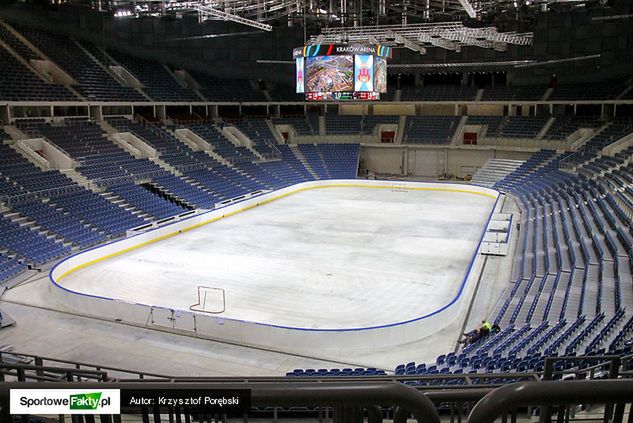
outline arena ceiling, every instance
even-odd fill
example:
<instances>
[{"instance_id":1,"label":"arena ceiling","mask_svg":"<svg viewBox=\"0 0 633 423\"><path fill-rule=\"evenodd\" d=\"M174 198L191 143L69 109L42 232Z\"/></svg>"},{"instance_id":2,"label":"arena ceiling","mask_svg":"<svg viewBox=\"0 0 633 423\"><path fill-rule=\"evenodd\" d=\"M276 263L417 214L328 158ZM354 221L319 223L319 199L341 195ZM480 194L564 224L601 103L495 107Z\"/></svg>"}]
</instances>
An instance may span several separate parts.
<instances>
[{"instance_id":1,"label":"arena ceiling","mask_svg":"<svg viewBox=\"0 0 633 423\"><path fill-rule=\"evenodd\" d=\"M506 51L508 44L527 45L532 44L532 33L527 30L536 14L556 10L605 5L608 0L371 0L77 0L103 12L112 13L115 17L130 18L149 16L169 16L177 18L187 15L196 15L200 21L219 20L231 21L263 31L272 31L276 25L302 25L311 29L306 35L306 43L345 43L349 42L376 43L404 47L424 55L427 48L436 47L459 52L463 45Z\"/></svg>"},{"instance_id":2,"label":"arena ceiling","mask_svg":"<svg viewBox=\"0 0 633 423\"><path fill-rule=\"evenodd\" d=\"M71 2L88 3L100 10L113 12L119 16L166 15L181 15L187 13L196 13L211 18L225 19L230 15L260 23L269 23L283 19L293 22L306 20L315 21L328 26L360 26L390 24L406 25L410 23L468 20L490 23L495 20L514 21L524 18L529 18L532 14L555 9L565 9L605 4L609 0L192 0L70 0Z\"/></svg>"}]
</instances>

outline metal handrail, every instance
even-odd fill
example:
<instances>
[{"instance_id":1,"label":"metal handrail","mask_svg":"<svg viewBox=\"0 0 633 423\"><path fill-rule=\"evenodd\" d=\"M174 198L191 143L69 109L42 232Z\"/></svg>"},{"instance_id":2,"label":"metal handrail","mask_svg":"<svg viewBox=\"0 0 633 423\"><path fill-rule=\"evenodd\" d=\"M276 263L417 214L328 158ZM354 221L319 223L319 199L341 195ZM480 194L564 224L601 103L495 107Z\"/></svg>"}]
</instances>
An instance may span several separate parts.
<instances>
[{"instance_id":1,"label":"metal handrail","mask_svg":"<svg viewBox=\"0 0 633 423\"><path fill-rule=\"evenodd\" d=\"M399 383L387 382L385 383L359 384L307 383L267 383L259 384L253 383L215 384L190 383L186 384L158 383L145 384L135 383L81 383L81 389L127 389L134 390L157 389L171 392L186 389L224 390L235 389L248 389L251 393L251 407L262 407L304 406L311 407L334 406L371 407L389 405L413 414L418 423L439 423L440 419L436 409L431 400L415 389ZM0 407L8 403L10 389L30 389L47 388L47 384L37 384L20 382L0 384ZM55 385L56 389L77 389L78 385L71 383L60 383ZM0 413L0 421L11 421L8 408L1 408ZM147 413L146 409L139 411Z\"/></svg>"},{"instance_id":2,"label":"metal handrail","mask_svg":"<svg viewBox=\"0 0 633 423\"><path fill-rule=\"evenodd\" d=\"M13 351L7 352L0 351L0 362L8 366L14 365L14 363L5 363L2 356L17 357L23 357L32 361L36 367L50 364L53 368L65 365L74 366L69 370L81 369L122 373L137 376L133 379L116 378L122 382L152 382L169 381L175 383L229 383L252 382L285 382L289 383L324 382L342 383L351 382L378 382L436 381L440 380L449 381L463 380L465 385L454 385L455 388L464 389L471 387L481 387L481 384L472 382L484 379L528 379L534 381L541 381L541 374L537 372L511 373L442 374L428 375L389 375L326 377L318 376L289 377L285 376L221 377L180 377L168 375L137 371L76 361L72 361L22 353ZM423 385L424 389L445 389L448 385ZM486 384L486 387L501 386L501 384Z\"/></svg>"},{"instance_id":3,"label":"metal handrail","mask_svg":"<svg viewBox=\"0 0 633 423\"><path fill-rule=\"evenodd\" d=\"M608 366L609 372L609 378L614 379L618 377L620 365L621 365L621 357L617 355L605 355L601 356L571 356L549 357L545 358L544 372L543 376L544 380L552 380L554 375L575 374L575 375L587 373L593 374L595 370L603 369ZM578 368L572 371L570 370L555 370L554 364L557 362L578 363L588 362L590 361L595 363L593 364Z\"/></svg>"},{"instance_id":4,"label":"metal handrail","mask_svg":"<svg viewBox=\"0 0 633 423\"><path fill-rule=\"evenodd\" d=\"M508 413L520 407L548 405L590 404L627 403L633 402L633 380L628 379L612 380L554 381L546 381L537 384L528 382L511 384L496 389L488 394L475 405L468 418L468 423L492 423L499 417Z\"/></svg>"},{"instance_id":5,"label":"metal handrail","mask_svg":"<svg viewBox=\"0 0 633 423\"><path fill-rule=\"evenodd\" d=\"M104 382L109 380L107 372L99 370L85 369L76 369L60 367L47 366L23 364L12 364L0 363L0 374L2 377L0 380L4 380L4 375L8 375L15 376L21 382L27 379L32 379L40 381L44 381L59 380L51 377L46 377L44 373L50 373L64 376L69 382L76 379L81 381L81 378L92 379ZM35 373L25 373L31 371Z\"/></svg>"},{"instance_id":6,"label":"metal handrail","mask_svg":"<svg viewBox=\"0 0 633 423\"><path fill-rule=\"evenodd\" d=\"M54 365L49 367L54 367L61 368L61 365L72 365L66 370L75 371L80 370L113 372L122 373L139 376L134 380L142 379L146 376L160 378L173 379L173 377L152 373L135 371L113 367L104 366L81 362L64 360L29 354L24 354L12 351L10 352L6 352L0 351L0 363L5 365L8 367L17 365L22 363L7 363L3 362L3 356L11 356L24 357L33 361L35 366L39 367L44 366L45 362L49 362Z\"/></svg>"},{"instance_id":7,"label":"metal handrail","mask_svg":"<svg viewBox=\"0 0 633 423\"><path fill-rule=\"evenodd\" d=\"M445 384L429 385L420 385L424 390L445 389L449 388L462 389L481 388L482 384L474 381L479 381L483 379L527 379L524 381L539 382L542 376L538 373L510 373L506 374L494 373L470 374L402 375L340 376L332 376L328 377L318 376L307 377L267 376L239 377L175 377L165 376L154 379L145 379L141 381L134 379L118 379L122 382L138 382L149 383L164 380L168 380L174 383L210 383L263 382L305 383L344 383L353 382L357 383L392 382L400 382L427 381L431 382L442 381L453 381L460 380L465 382L461 385L449 385ZM501 383L491 384L486 383L485 387L505 386Z\"/></svg>"}]
</instances>

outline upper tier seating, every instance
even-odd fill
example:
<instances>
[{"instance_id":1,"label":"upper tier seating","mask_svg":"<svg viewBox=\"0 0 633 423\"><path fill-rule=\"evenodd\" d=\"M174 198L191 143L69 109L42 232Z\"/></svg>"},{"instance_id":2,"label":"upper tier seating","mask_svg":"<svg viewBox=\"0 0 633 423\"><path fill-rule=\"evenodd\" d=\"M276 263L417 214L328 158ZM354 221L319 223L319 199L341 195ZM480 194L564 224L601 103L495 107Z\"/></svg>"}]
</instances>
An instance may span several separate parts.
<instances>
[{"instance_id":1,"label":"upper tier seating","mask_svg":"<svg viewBox=\"0 0 633 423\"><path fill-rule=\"evenodd\" d=\"M624 85L616 84L579 84L577 85L559 85L554 88L548 100L552 101L567 100L614 100L624 91L625 87Z\"/></svg>"},{"instance_id":2,"label":"upper tier seating","mask_svg":"<svg viewBox=\"0 0 633 423\"><path fill-rule=\"evenodd\" d=\"M40 59L40 57L26 45L8 29L0 22L0 39L5 42L8 46L21 56L24 60L36 59Z\"/></svg>"},{"instance_id":3,"label":"upper tier seating","mask_svg":"<svg viewBox=\"0 0 633 423\"><path fill-rule=\"evenodd\" d=\"M581 147L581 151L587 151L591 152L599 150L633 132L633 121L627 118L619 118L614 120L605 128L596 134L586 143Z\"/></svg>"},{"instance_id":4,"label":"upper tier seating","mask_svg":"<svg viewBox=\"0 0 633 423\"><path fill-rule=\"evenodd\" d=\"M326 115L326 134L331 135L357 135L361 133L361 116L351 115L353 116L339 115Z\"/></svg>"},{"instance_id":5,"label":"upper tier seating","mask_svg":"<svg viewBox=\"0 0 633 423\"><path fill-rule=\"evenodd\" d=\"M144 97L133 89L122 85L117 81L105 70L95 62L72 40L68 38L20 26L14 25L16 29L73 77L79 85L75 86L78 92L88 100L95 101L147 101Z\"/></svg>"},{"instance_id":6,"label":"upper tier seating","mask_svg":"<svg viewBox=\"0 0 633 423\"><path fill-rule=\"evenodd\" d=\"M293 127L299 136L308 136L315 135L315 130L311 126L309 122L306 117L302 116L295 117L273 118L272 120L275 125L289 125ZM318 134L318 126L316 129L316 134Z\"/></svg>"},{"instance_id":7,"label":"upper tier seating","mask_svg":"<svg viewBox=\"0 0 633 423\"><path fill-rule=\"evenodd\" d=\"M624 100L633 100L633 88L632 86L628 86L630 87L624 94L621 99Z\"/></svg>"},{"instance_id":8,"label":"upper tier seating","mask_svg":"<svg viewBox=\"0 0 633 423\"><path fill-rule=\"evenodd\" d=\"M380 100L385 101L393 101L396 95L396 87L395 87L388 85L386 93L381 93L380 96Z\"/></svg>"},{"instance_id":9,"label":"upper tier seating","mask_svg":"<svg viewBox=\"0 0 633 423\"><path fill-rule=\"evenodd\" d=\"M477 88L473 87L463 86L439 85L428 85L430 86L418 87L412 87L406 86L402 87L400 101L470 101L474 100L477 93Z\"/></svg>"},{"instance_id":10,"label":"upper tier seating","mask_svg":"<svg viewBox=\"0 0 633 423\"><path fill-rule=\"evenodd\" d=\"M245 101L268 101L262 92L252 87L250 81L234 79L221 79L199 72L190 71L189 73L199 85L199 90L204 97L210 101L240 102Z\"/></svg>"},{"instance_id":11,"label":"upper tier seating","mask_svg":"<svg viewBox=\"0 0 633 423\"><path fill-rule=\"evenodd\" d=\"M268 91L272 99L278 101L286 101L290 102L303 101L305 100L305 94L301 93L296 93L296 89L295 87L277 84L275 86L268 89Z\"/></svg>"},{"instance_id":12,"label":"upper tier seating","mask_svg":"<svg viewBox=\"0 0 633 423\"><path fill-rule=\"evenodd\" d=\"M382 124L399 125L400 116L396 115L367 115L363 116L357 115L352 116L340 115L327 115L325 120L326 124L326 135L350 135L365 134L369 135L373 134L377 127ZM297 117L275 118L271 119L275 125L289 125L293 127L299 136L305 136L318 135L318 119L316 131L311 125L311 123L305 116Z\"/></svg>"},{"instance_id":13,"label":"upper tier seating","mask_svg":"<svg viewBox=\"0 0 633 423\"><path fill-rule=\"evenodd\" d=\"M508 116L505 120L499 135L500 137L521 138L535 138L543 128L549 119L549 116Z\"/></svg>"},{"instance_id":14,"label":"upper tier seating","mask_svg":"<svg viewBox=\"0 0 633 423\"><path fill-rule=\"evenodd\" d=\"M446 144L450 143L455 132L459 124L460 116L408 116L407 119L404 142L412 144Z\"/></svg>"},{"instance_id":15,"label":"upper tier seating","mask_svg":"<svg viewBox=\"0 0 633 423\"><path fill-rule=\"evenodd\" d=\"M515 87L497 86L495 87L488 87L484 89L483 95L481 100L484 101L538 101L542 99L547 89L546 87Z\"/></svg>"},{"instance_id":16,"label":"upper tier seating","mask_svg":"<svg viewBox=\"0 0 633 423\"><path fill-rule=\"evenodd\" d=\"M362 124L364 134L373 134L376 128L377 127L382 124L392 124L399 125L400 116L393 116L371 115L367 115L363 117Z\"/></svg>"},{"instance_id":17,"label":"upper tier seating","mask_svg":"<svg viewBox=\"0 0 633 423\"><path fill-rule=\"evenodd\" d=\"M600 126L601 124L600 120L596 117L591 117L572 115L565 116L557 116L555 122L550 127L544 137L545 139L560 140L564 140L580 128L595 128Z\"/></svg>"},{"instance_id":18,"label":"upper tier seating","mask_svg":"<svg viewBox=\"0 0 633 423\"><path fill-rule=\"evenodd\" d=\"M319 135L320 133L320 117L318 113L314 112L308 112L306 116L307 119L310 127L312 128L314 135Z\"/></svg>"},{"instance_id":19,"label":"upper tier seating","mask_svg":"<svg viewBox=\"0 0 633 423\"><path fill-rule=\"evenodd\" d=\"M12 55L3 48L0 48L0 74L3 76L0 79L0 99L7 101L61 101L65 100L74 101L78 100L71 92L63 86L45 82L30 69L25 67Z\"/></svg>"},{"instance_id":20,"label":"upper tier seating","mask_svg":"<svg viewBox=\"0 0 633 423\"><path fill-rule=\"evenodd\" d=\"M182 87L170 73L165 68L162 64L155 61L146 60L128 55L114 50L109 50L108 53L136 77L143 85L142 90L155 101L184 102L199 102L203 100L196 95L192 90Z\"/></svg>"},{"instance_id":21,"label":"upper tier seating","mask_svg":"<svg viewBox=\"0 0 633 423\"><path fill-rule=\"evenodd\" d=\"M503 116L468 116L466 125L478 125L487 126L486 137L496 137L498 133L503 121Z\"/></svg>"}]
</instances>

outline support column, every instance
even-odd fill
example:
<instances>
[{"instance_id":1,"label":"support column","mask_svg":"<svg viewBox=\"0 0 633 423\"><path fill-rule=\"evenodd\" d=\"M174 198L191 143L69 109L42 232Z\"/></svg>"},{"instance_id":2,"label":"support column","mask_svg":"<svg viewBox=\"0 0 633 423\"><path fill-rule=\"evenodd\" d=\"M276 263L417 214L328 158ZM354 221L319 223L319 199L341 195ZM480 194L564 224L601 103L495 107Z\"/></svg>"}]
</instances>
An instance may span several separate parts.
<instances>
[{"instance_id":1,"label":"support column","mask_svg":"<svg viewBox=\"0 0 633 423\"><path fill-rule=\"evenodd\" d=\"M216 118L219 117L219 110L218 105L213 105L209 106L208 114L206 114L212 118Z\"/></svg>"},{"instance_id":2,"label":"support column","mask_svg":"<svg viewBox=\"0 0 633 423\"><path fill-rule=\"evenodd\" d=\"M156 117L162 120L166 118L166 106L164 105L159 105L155 106L155 111Z\"/></svg>"},{"instance_id":3,"label":"support column","mask_svg":"<svg viewBox=\"0 0 633 423\"><path fill-rule=\"evenodd\" d=\"M89 115L92 121L102 121L103 119L102 106L97 105L95 106L89 106Z\"/></svg>"},{"instance_id":4,"label":"support column","mask_svg":"<svg viewBox=\"0 0 633 423\"><path fill-rule=\"evenodd\" d=\"M9 124L10 122L10 109L8 105L4 106L0 106L0 122L2 122L2 124Z\"/></svg>"}]
</instances>

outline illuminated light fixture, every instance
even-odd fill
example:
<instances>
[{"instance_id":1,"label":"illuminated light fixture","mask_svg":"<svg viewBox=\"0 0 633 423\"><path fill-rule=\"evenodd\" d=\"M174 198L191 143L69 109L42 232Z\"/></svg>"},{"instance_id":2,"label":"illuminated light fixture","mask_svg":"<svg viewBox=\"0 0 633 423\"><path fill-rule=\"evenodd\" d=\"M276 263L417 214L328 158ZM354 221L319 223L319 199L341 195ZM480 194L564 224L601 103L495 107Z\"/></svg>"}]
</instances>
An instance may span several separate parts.
<instances>
[{"instance_id":1,"label":"illuminated light fixture","mask_svg":"<svg viewBox=\"0 0 633 423\"><path fill-rule=\"evenodd\" d=\"M114 16L117 17L129 17L136 16L130 10L126 10L123 9L115 11Z\"/></svg>"},{"instance_id":2,"label":"illuminated light fixture","mask_svg":"<svg viewBox=\"0 0 633 423\"><path fill-rule=\"evenodd\" d=\"M328 15L330 13L326 10L321 8L317 10L319 13L324 15ZM330 14L331 17L335 20L339 20L339 17L335 14Z\"/></svg>"}]
</instances>

